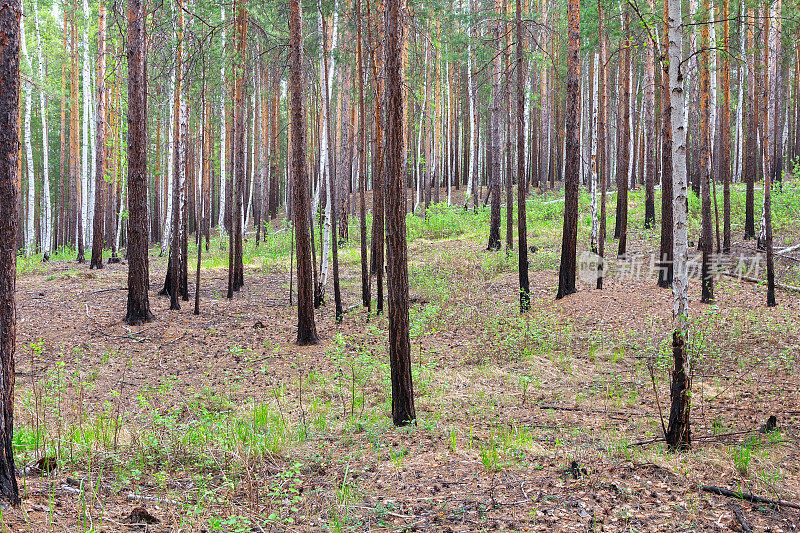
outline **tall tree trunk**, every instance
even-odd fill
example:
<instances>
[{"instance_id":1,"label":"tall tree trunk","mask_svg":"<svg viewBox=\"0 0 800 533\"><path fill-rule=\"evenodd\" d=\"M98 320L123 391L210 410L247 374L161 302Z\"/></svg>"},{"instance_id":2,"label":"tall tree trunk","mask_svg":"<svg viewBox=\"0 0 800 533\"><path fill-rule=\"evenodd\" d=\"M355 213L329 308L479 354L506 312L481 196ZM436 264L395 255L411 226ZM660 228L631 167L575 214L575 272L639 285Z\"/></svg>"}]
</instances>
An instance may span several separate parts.
<instances>
[{"instance_id":1,"label":"tall tree trunk","mask_svg":"<svg viewBox=\"0 0 800 533\"><path fill-rule=\"evenodd\" d=\"M83 10L84 26L82 46L82 88L83 110L81 163L82 211L83 241L84 247L91 238L93 217L92 187L90 177L94 175L91 171L91 148L90 144L91 132L91 102L93 98L92 94L90 58L89 53L89 22L90 18L88 0L83 0Z\"/></svg>"},{"instance_id":2,"label":"tall tree trunk","mask_svg":"<svg viewBox=\"0 0 800 533\"><path fill-rule=\"evenodd\" d=\"M526 143L524 114L525 106L525 80L527 72L527 66L524 58L525 50L525 43L523 29L521 0L516 0L516 92L515 96L516 106L515 112L516 124L516 157L518 229L518 242L520 297L520 310L523 314L531 308L530 295L526 209L526 192L525 143Z\"/></svg>"},{"instance_id":3,"label":"tall tree trunk","mask_svg":"<svg viewBox=\"0 0 800 533\"><path fill-rule=\"evenodd\" d=\"M45 75L38 7L38 2L34 2L35 25L36 31L38 67L39 98L42 133L42 173L43 179L42 186L43 194L42 211L40 215L43 228L42 243L41 247L44 261L48 261L53 247L53 211L51 198L49 152L49 138L46 108L47 102L45 91Z\"/></svg>"},{"instance_id":4,"label":"tall tree trunk","mask_svg":"<svg viewBox=\"0 0 800 533\"><path fill-rule=\"evenodd\" d=\"M721 77L722 105L720 118L719 139L719 175L723 185L723 236L722 253L730 253L731 243L731 220L730 187L731 178L730 145L730 46L729 0L721 0L719 17L723 24L723 42L722 67L719 73Z\"/></svg>"},{"instance_id":5,"label":"tall tree trunk","mask_svg":"<svg viewBox=\"0 0 800 533\"><path fill-rule=\"evenodd\" d=\"M493 23L494 57L492 61L492 94L490 106L491 113L490 120L490 135L492 148L490 173L489 171L491 201L490 230L487 250L499 250L501 246L500 226L501 204L501 198L500 194L502 159L500 152L501 140L500 126L501 114L501 88L502 74L501 55L503 44L501 37L502 24L498 21ZM502 14L502 5L499 0L495 0L495 10L498 20Z\"/></svg>"},{"instance_id":6,"label":"tall tree trunk","mask_svg":"<svg viewBox=\"0 0 800 533\"><path fill-rule=\"evenodd\" d=\"M227 143L226 135L227 131L226 108L226 91L227 85L226 81L225 68L226 33L225 12L225 8L222 4L221 9L221 45L220 49L223 56L220 69L221 88L220 111L220 186L219 191L220 203L218 219L217 223L221 234L225 234L226 228L225 220L227 193L226 189L227 173L227 165L226 161Z\"/></svg>"},{"instance_id":7,"label":"tall tree trunk","mask_svg":"<svg viewBox=\"0 0 800 533\"><path fill-rule=\"evenodd\" d=\"M25 81L25 88L24 142L26 158L25 162L27 191L26 219L24 240L25 246L25 255L30 257L35 251L35 228L34 224L35 210L35 183L32 142L31 137L31 119L33 84L29 81ZM32 74L32 68L26 44L24 20L19 27L22 54L25 59L28 71Z\"/></svg>"},{"instance_id":8,"label":"tall tree trunk","mask_svg":"<svg viewBox=\"0 0 800 533\"><path fill-rule=\"evenodd\" d=\"M128 291L126 324L137 325L154 320L150 310L148 293L149 283L148 235L147 212L147 113L145 51L145 12L142 0L128 0L128 33L127 38L128 52L128 150L129 215L128 226Z\"/></svg>"},{"instance_id":9,"label":"tall tree trunk","mask_svg":"<svg viewBox=\"0 0 800 533\"><path fill-rule=\"evenodd\" d=\"M301 0L291 0L289 16L290 50L290 84L292 163L292 174L294 182L294 218L296 230L298 275L298 321L297 344L308 345L318 343L314 314L312 272L309 223L311 216L309 212L309 195L306 162L306 131L303 104L303 48L302 5Z\"/></svg>"},{"instance_id":10,"label":"tall tree trunk","mask_svg":"<svg viewBox=\"0 0 800 533\"><path fill-rule=\"evenodd\" d=\"M165 187L166 196L164 221L162 233L161 252L162 257L172 245L172 240L174 224L174 211L177 198L174 193L176 189L175 182L175 157L177 152L175 139L176 131L177 114L176 99L179 99L177 81L177 65L171 67L168 104L169 108L166 127L167 131L167 161L165 173L167 177ZM177 42L173 31L173 40ZM177 46L175 52L177 56Z\"/></svg>"},{"instance_id":11,"label":"tall tree trunk","mask_svg":"<svg viewBox=\"0 0 800 533\"><path fill-rule=\"evenodd\" d=\"M478 146L476 106L475 102L476 98L472 69L472 53L471 46L473 35L472 17L473 11L473 0L466 0L469 7L469 15L470 19L467 40L467 88L469 103L469 129L470 143L468 177L467 189L465 195L464 207L467 208L471 197L473 197L473 205L477 208L477 195L473 193L477 186L478 156Z\"/></svg>"},{"instance_id":12,"label":"tall tree trunk","mask_svg":"<svg viewBox=\"0 0 800 533\"><path fill-rule=\"evenodd\" d=\"M674 191L673 172L674 166L672 157L673 149L673 112L670 88L670 4L667 0L664 4L664 19L662 37L662 56L666 59L662 62L661 105L661 155L662 171L661 178L662 190L661 213L660 258L658 286L662 288L669 288L673 286L674 266L674 234L673 197ZM683 159L685 167L686 154L684 152ZM684 167L684 180L686 175Z\"/></svg>"},{"instance_id":13,"label":"tall tree trunk","mask_svg":"<svg viewBox=\"0 0 800 533\"><path fill-rule=\"evenodd\" d=\"M503 145L505 157L504 168L504 177L506 197L506 251L509 255L513 247L513 221L514 209L512 184L513 186L513 172L512 116L511 93L512 79L511 75L506 75L504 86L504 103L506 123ZM504 45L503 62L505 72L511 72L510 64L511 60L510 52L511 48L511 32L506 22L504 30L506 37ZM504 7L504 18L508 21L508 2Z\"/></svg>"},{"instance_id":14,"label":"tall tree trunk","mask_svg":"<svg viewBox=\"0 0 800 533\"><path fill-rule=\"evenodd\" d=\"M755 7L748 7L749 15L746 20L747 50L745 60L751 65L748 69L746 111L746 140L744 154L744 179L746 186L744 240L756 238L754 207L755 200L754 187L757 176L757 162L758 152L756 107L758 86L757 81L757 52L755 44L754 28L755 20Z\"/></svg>"},{"instance_id":15,"label":"tall tree trunk","mask_svg":"<svg viewBox=\"0 0 800 533\"><path fill-rule=\"evenodd\" d=\"M392 414L394 425L401 426L413 423L416 418L412 378L409 315L408 316L409 294L404 196L405 154L403 139L403 107L401 55L403 35L401 0L386 0L385 48L386 52L386 98L387 102L385 168L384 174L387 180L386 195L387 221L387 247L390 363L392 390Z\"/></svg>"},{"instance_id":16,"label":"tall tree trunk","mask_svg":"<svg viewBox=\"0 0 800 533\"><path fill-rule=\"evenodd\" d=\"M764 240L767 262L767 306L772 307L776 306L771 203L771 186L773 181L778 179L780 165L777 157L770 157L781 152L781 129L779 125L779 117L783 111L779 107L782 81L780 76L781 40L782 23L781 18L781 0L776 0L770 7L770 15L765 25L765 30L768 35L768 45L765 49L765 55L767 66L766 73L769 79L764 91L769 93L765 101L767 108L765 129L767 133L764 151L764 195L763 216Z\"/></svg>"},{"instance_id":17,"label":"tall tree trunk","mask_svg":"<svg viewBox=\"0 0 800 533\"><path fill-rule=\"evenodd\" d=\"M576 292L576 265L580 161L580 128L579 124L580 106L580 27L580 0L568 0L568 41L567 74L565 143L565 210L563 228L561 258L559 273L559 285L556 298L560 299Z\"/></svg>"},{"instance_id":18,"label":"tall tree trunk","mask_svg":"<svg viewBox=\"0 0 800 533\"><path fill-rule=\"evenodd\" d=\"M599 48L598 111L597 138L599 159L598 164L598 179L600 183L600 211L598 245L598 267L596 289L602 289L604 277L604 263L606 232L606 219L607 201L606 197L608 182L608 148L607 143L608 105L608 64L607 37L604 27L604 19L602 5L602 0L598 0L598 30L600 43Z\"/></svg>"},{"instance_id":19,"label":"tall tree trunk","mask_svg":"<svg viewBox=\"0 0 800 533\"><path fill-rule=\"evenodd\" d=\"M269 201L270 219L274 220L277 216L277 212L279 200L278 173L279 151L279 141L278 137L279 131L280 107L280 80L276 69L273 75L272 88L273 95L272 100L273 104L272 119L272 136L270 154L270 199ZM287 214L290 210L291 209L287 209Z\"/></svg>"},{"instance_id":20,"label":"tall tree trunk","mask_svg":"<svg viewBox=\"0 0 800 533\"><path fill-rule=\"evenodd\" d=\"M338 13L334 12L333 17L332 37L328 38L328 21L323 15L321 6L318 2L318 24L322 40L322 45L320 49L320 84L323 100L321 104L320 129L320 188L324 188L325 198L325 213L323 225L321 268L321 283L323 287L327 285L327 281L329 269L329 259L331 254L332 202L332 171L333 167L331 143L332 131L331 109L330 108L333 76L335 65L331 52L336 49Z\"/></svg>"},{"instance_id":21,"label":"tall tree trunk","mask_svg":"<svg viewBox=\"0 0 800 533\"><path fill-rule=\"evenodd\" d=\"M598 115L599 55L595 53L589 68L589 85L587 101L590 108L587 120L588 124L586 128L588 134L589 156L589 173L587 182L590 195L590 215L591 219L590 248L592 253L597 254L598 250L597 244L599 229L597 183L598 166L599 162L597 137Z\"/></svg>"},{"instance_id":22,"label":"tall tree trunk","mask_svg":"<svg viewBox=\"0 0 800 533\"><path fill-rule=\"evenodd\" d=\"M97 86L96 129L97 138L95 144L96 153L95 176L95 193L93 239L92 254L90 268L103 268L102 253L104 241L105 209L105 172L106 168L105 161L106 96L105 78L106 74L106 15L104 3L100 2L98 9L99 13L98 18Z\"/></svg>"},{"instance_id":23,"label":"tall tree trunk","mask_svg":"<svg viewBox=\"0 0 800 533\"><path fill-rule=\"evenodd\" d=\"M369 3L367 3L368 37L369 49L373 51L372 62L373 80L375 84L375 107L374 120L375 138L373 164L373 213L372 246L373 259L371 267L376 276L376 289L377 293L376 312L380 315L383 311L384 251L384 188L383 135L382 120L381 116L382 106L381 95L383 95L382 60L382 54L378 51L380 39L373 39L372 32L372 20Z\"/></svg>"},{"instance_id":24,"label":"tall tree trunk","mask_svg":"<svg viewBox=\"0 0 800 533\"><path fill-rule=\"evenodd\" d=\"M645 76L644 83L645 95L643 104L644 110L644 124L645 128L644 135L646 136L644 165L645 177L645 219L644 224L645 228L651 228L655 223L655 211L654 188L656 165L656 135L654 111L656 107L655 102L655 57L657 50L656 43L648 41L645 49ZM655 0L648 0L648 5L651 12L655 11Z\"/></svg>"},{"instance_id":25,"label":"tall tree trunk","mask_svg":"<svg viewBox=\"0 0 800 533\"><path fill-rule=\"evenodd\" d=\"M625 257L627 249L627 230L628 194L630 155L630 145L628 141L631 135L630 121L631 117L630 108L630 87L631 83L630 76L631 52L632 44L629 31L630 17L627 5L620 16L622 28L622 34L625 40L622 46L619 70L620 74L619 86L620 96L619 106L621 113L620 119L621 123L618 127L620 135L617 148L618 152L616 174L616 183L618 192L617 201L617 216L615 234L619 238L618 257Z\"/></svg>"},{"instance_id":26,"label":"tall tree trunk","mask_svg":"<svg viewBox=\"0 0 800 533\"><path fill-rule=\"evenodd\" d=\"M714 302L713 274L711 270L713 247L711 191L711 154L710 111L709 46L709 33L710 0L703 0L703 8L701 13L700 66L699 76L700 86L700 159L701 205L702 226L701 235L702 263L701 269L702 283L702 292L701 301L705 303Z\"/></svg>"},{"instance_id":27,"label":"tall tree trunk","mask_svg":"<svg viewBox=\"0 0 800 533\"><path fill-rule=\"evenodd\" d=\"M362 299L362 304L371 312L371 297L370 293L371 285L368 261L367 226L366 217L366 203L365 199L366 191L366 114L364 93L365 89L364 82L364 57L362 51L363 36L362 27L361 0L356 0L357 44L356 42L357 55L358 103L359 123L358 146L359 205L360 215L359 219L360 227L360 247Z\"/></svg>"},{"instance_id":28,"label":"tall tree trunk","mask_svg":"<svg viewBox=\"0 0 800 533\"><path fill-rule=\"evenodd\" d=\"M669 47L668 64L672 138L674 239L674 251L675 265L673 283L673 354L674 364L671 387L671 405L666 440L671 449L688 448L691 444L690 421L690 409L691 373L687 347L688 333L688 229L686 163L686 127L684 115L685 98L681 68L683 64L683 24L680 0L668 0Z\"/></svg>"},{"instance_id":29,"label":"tall tree trunk","mask_svg":"<svg viewBox=\"0 0 800 533\"><path fill-rule=\"evenodd\" d=\"M246 104L246 71L247 13L243 2L239 1L235 7L236 13L236 49L234 97L236 103L234 111L235 115L234 142L235 171L234 198L231 220L231 233L230 237L228 299L233 298L233 293L240 290L244 283L243 276L243 237L244 197L247 171L245 154L246 150L246 132L245 128Z\"/></svg>"},{"instance_id":30,"label":"tall tree trunk","mask_svg":"<svg viewBox=\"0 0 800 533\"><path fill-rule=\"evenodd\" d=\"M61 101L60 140L60 170L59 174L60 186L59 188L57 226L55 244L56 248L66 245L69 241L68 232L68 210L66 205L69 201L70 196L69 189L69 180L67 172L66 117L66 100L67 96L66 85L66 71L68 63L66 59L68 53L67 43L68 31L68 17L66 13L63 14L63 29L62 49L65 59L62 63L61 70Z\"/></svg>"},{"instance_id":31,"label":"tall tree trunk","mask_svg":"<svg viewBox=\"0 0 800 533\"><path fill-rule=\"evenodd\" d=\"M175 79L173 95L173 109L172 116L174 120L172 149L173 156L170 171L172 175L172 200L170 242L168 261L168 268L162 293L170 296L170 310L180 310L180 304L178 300L182 267L182 229L184 225L183 216L184 216L183 203L185 172L185 153L184 148L185 142L183 88L184 83L183 48L184 20L181 0L178 0L178 32L176 36L177 47L175 54Z\"/></svg>"},{"instance_id":32,"label":"tall tree trunk","mask_svg":"<svg viewBox=\"0 0 800 533\"><path fill-rule=\"evenodd\" d=\"M20 504L13 452L13 439L16 319L15 291L16 287L16 242L19 220L20 140L19 108L20 90L20 37L22 6L20 0L0 0L0 31L3 41L0 51L0 82L3 88L0 92L0 299L3 303L0 307L0 378L0 495L15 506Z\"/></svg>"},{"instance_id":33,"label":"tall tree trunk","mask_svg":"<svg viewBox=\"0 0 800 533\"><path fill-rule=\"evenodd\" d=\"M79 100L78 83L78 60L77 31L74 10L71 11L71 85L70 90L71 100L70 123L70 168L71 180L74 185L75 202L74 204L75 238L77 253L77 261L81 263L85 262L83 206L84 200L83 188L81 182L79 157L78 153L79 147L78 135L79 131L79 115L78 104Z\"/></svg>"}]
</instances>

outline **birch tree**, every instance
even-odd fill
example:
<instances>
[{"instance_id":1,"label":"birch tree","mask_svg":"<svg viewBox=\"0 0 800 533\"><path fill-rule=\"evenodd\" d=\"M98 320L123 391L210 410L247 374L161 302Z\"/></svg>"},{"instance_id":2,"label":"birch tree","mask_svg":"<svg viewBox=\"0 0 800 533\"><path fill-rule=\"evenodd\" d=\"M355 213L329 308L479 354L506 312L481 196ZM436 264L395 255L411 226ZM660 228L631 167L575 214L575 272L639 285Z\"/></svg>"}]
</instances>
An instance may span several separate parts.
<instances>
[{"instance_id":1,"label":"birch tree","mask_svg":"<svg viewBox=\"0 0 800 533\"><path fill-rule=\"evenodd\" d=\"M97 80L96 137L95 148L96 152L95 175L95 193L92 254L90 268L103 268L102 253L104 238L105 204L105 156L106 100L107 96L105 83L106 69L106 17L105 6L101 0L99 4L98 29Z\"/></svg>"},{"instance_id":2,"label":"birch tree","mask_svg":"<svg viewBox=\"0 0 800 533\"><path fill-rule=\"evenodd\" d=\"M226 188L227 178L226 174L227 168L226 157L227 145L226 132L227 128L226 113L226 79L225 68L226 60L225 56L226 44L226 23L225 6L221 5L221 48L223 56L220 69L221 90L220 107L220 172L218 225L220 234L225 234L225 223L226 201L227 195Z\"/></svg>"},{"instance_id":3,"label":"birch tree","mask_svg":"<svg viewBox=\"0 0 800 533\"><path fill-rule=\"evenodd\" d=\"M668 64L670 104L671 110L674 234L673 321L672 343L674 366L672 374L670 415L666 438L668 446L672 449L686 449L691 445L690 418L691 365L687 348L688 338L688 230L686 162L686 126L684 118L685 97L683 83L683 23L680 0L668 0L669 47Z\"/></svg>"},{"instance_id":4,"label":"birch tree","mask_svg":"<svg viewBox=\"0 0 800 533\"><path fill-rule=\"evenodd\" d=\"M49 141L47 119L47 99L45 89L46 80L45 75L38 7L38 2L34 2L34 16L36 32L38 68L39 100L42 129L42 196L41 223L43 228L41 247L44 261L48 261L53 247L53 213L50 183L49 152Z\"/></svg>"},{"instance_id":5,"label":"birch tree","mask_svg":"<svg viewBox=\"0 0 800 533\"><path fill-rule=\"evenodd\" d=\"M92 90L91 86L89 50L89 11L88 0L83 0L83 11L84 25L82 45L82 70L81 74L83 107L81 157L81 186L83 202L81 204L81 222L83 230L82 239L84 247L91 238L91 225L94 213L90 210L89 172L90 168L89 156L90 146L90 131Z\"/></svg>"},{"instance_id":6,"label":"birch tree","mask_svg":"<svg viewBox=\"0 0 800 533\"><path fill-rule=\"evenodd\" d=\"M35 251L36 240L35 235L35 182L33 162L33 151L31 137L31 118L33 85L30 81L30 77L26 76L24 84L25 99L24 132L24 142L26 158L26 171L27 193L25 234L24 243L26 256L32 255ZM27 48L25 33L24 21L21 19L19 31L22 53L24 57L28 72L32 72L31 63Z\"/></svg>"}]
</instances>

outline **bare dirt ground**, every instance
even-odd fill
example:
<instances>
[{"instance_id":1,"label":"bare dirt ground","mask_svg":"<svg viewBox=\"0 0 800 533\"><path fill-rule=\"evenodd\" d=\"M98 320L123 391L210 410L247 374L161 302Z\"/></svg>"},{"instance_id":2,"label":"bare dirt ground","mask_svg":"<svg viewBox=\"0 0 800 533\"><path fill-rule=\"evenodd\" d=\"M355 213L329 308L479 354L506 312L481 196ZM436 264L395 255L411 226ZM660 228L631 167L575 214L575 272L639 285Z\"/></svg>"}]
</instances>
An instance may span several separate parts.
<instances>
[{"instance_id":1,"label":"bare dirt ground","mask_svg":"<svg viewBox=\"0 0 800 533\"><path fill-rule=\"evenodd\" d=\"M232 301L224 299L227 269L210 263L203 271L200 316L192 315L192 301L175 313L156 292L163 282L164 259L151 256L151 305L157 321L137 329L124 326L126 263L92 271L74 262L55 262L20 276L18 283L17 451L24 505L1 512L7 531L497 531L796 531L800 526L799 509L739 501L701 491L704 484L800 503L800 374L800 302L797 294L779 290L779 307L766 309L764 287L725 277L718 279L716 306L692 302L694 447L688 453L670 453L661 442L661 413L669 407L671 291L656 288L653 278L610 277L601 292L584 283L576 295L554 302L559 244L549 223L531 228L533 310L519 318L515 254L485 252L483 226L441 239L433 233L410 242L411 322L418 423L414 428L391 427L385 317L366 314L360 306L358 246L354 241L342 250L344 303L352 308L338 325L330 303L316 313L322 344L302 349L294 345L296 309L288 304L289 255L250 254L243 289ZM633 254L653 250L652 232L632 230ZM777 416L777 431L758 431L771 415ZM56 467L38 463L51 456Z\"/></svg>"}]
</instances>

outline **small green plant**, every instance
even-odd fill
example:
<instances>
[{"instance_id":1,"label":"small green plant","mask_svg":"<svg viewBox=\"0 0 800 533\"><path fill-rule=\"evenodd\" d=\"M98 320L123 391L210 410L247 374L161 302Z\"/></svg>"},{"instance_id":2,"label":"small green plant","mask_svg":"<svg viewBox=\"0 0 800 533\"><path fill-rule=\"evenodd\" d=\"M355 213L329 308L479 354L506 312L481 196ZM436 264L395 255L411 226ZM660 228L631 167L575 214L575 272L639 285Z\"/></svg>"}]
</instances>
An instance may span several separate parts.
<instances>
[{"instance_id":1,"label":"small green plant","mask_svg":"<svg viewBox=\"0 0 800 533\"><path fill-rule=\"evenodd\" d=\"M500 452L494 438L491 438L489 442L485 445L481 445L479 451L481 462L488 472L499 472L503 466L500 459Z\"/></svg>"},{"instance_id":2,"label":"small green plant","mask_svg":"<svg viewBox=\"0 0 800 533\"><path fill-rule=\"evenodd\" d=\"M396 470L401 471L403 459L408 455L408 448L402 447L396 450L392 450L390 453L390 456L392 463Z\"/></svg>"},{"instance_id":3,"label":"small green plant","mask_svg":"<svg viewBox=\"0 0 800 533\"><path fill-rule=\"evenodd\" d=\"M741 475L746 476L748 472L753 455L753 452L757 444L756 440L753 438L748 440L741 445L738 445L733 448L732 453L734 464L737 470Z\"/></svg>"}]
</instances>

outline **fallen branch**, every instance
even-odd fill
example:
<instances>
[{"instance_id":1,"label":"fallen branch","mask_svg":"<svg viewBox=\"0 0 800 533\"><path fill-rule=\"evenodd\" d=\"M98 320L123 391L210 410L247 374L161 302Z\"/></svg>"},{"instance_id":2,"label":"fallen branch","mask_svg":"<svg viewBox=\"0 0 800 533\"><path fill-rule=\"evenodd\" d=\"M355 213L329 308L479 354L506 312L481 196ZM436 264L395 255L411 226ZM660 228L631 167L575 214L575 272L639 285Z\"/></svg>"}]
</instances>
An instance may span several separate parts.
<instances>
[{"instance_id":1,"label":"fallen branch","mask_svg":"<svg viewBox=\"0 0 800 533\"><path fill-rule=\"evenodd\" d=\"M128 287L117 287L115 288L109 288L91 291L89 294L96 294L108 292L119 291L128 291Z\"/></svg>"},{"instance_id":2,"label":"fallen branch","mask_svg":"<svg viewBox=\"0 0 800 533\"><path fill-rule=\"evenodd\" d=\"M143 342L148 341L151 339L148 337L137 338L135 335L141 334L144 330L140 332L123 335L116 335L107 333L99 328L94 329L88 328L88 333L91 335L100 334L106 337L111 338L117 339L130 340L136 342Z\"/></svg>"},{"instance_id":3,"label":"fallen branch","mask_svg":"<svg viewBox=\"0 0 800 533\"><path fill-rule=\"evenodd\" d=\"M782 255L793 252L794 251L800 249L800 244L796 244L796 245L782 249L782 250L776 252L777 255Z\"/></svg>"},{"instance_id":4,"label":"fallen branch","mask_svg":"<svg viewBox=\"0 0 800 533\"><path fill-rule=\"evenodd\" d=\"M756 278L731 272L723 271L722 274L737 279L746 281L757 284L762 284L766 281ZM792 292L800 293L800 288L780 283L775 281L775 286L782 289L787 291Z\"/></svg>"},{"instance_id":5,"label":"fallen branch","mask_svg":"<svg viewBox=\"0 0 800 533\"><path fill-rule=\"evenodd\" d=\"M133 493L126 494L126 499L130 501L143 501L150 502L158 504L162 504L177 505L177 501L169 499L163 499L155 497L150 497L142 495L138 495Z\"/></svg>"},{"instance_id":6,"label":"fallen branch","mask_svg":"<svg viewBox=\"0 0 800 533\"><path fill-rule=\"evenodd\" d=\"M743 532L748 533L752 533L752 528L749 523L745 519L740 506L736 503L732 503L731 507L736 517L742 528Z\"/></svg>"},{"instance_id":7,"label":"fallen branch","mask_svg":"<svg viewBox=\"0 0 800 533\"><path fill-rule=\"evenodd\" d=\"M593 413L614 415L629 416L646 416L648 413L638 412L619 411L587 408L552 405L540 405L540 409L545 410L570 411L577 412L588 412Z\"/></svg>"},{"instance_id":8,"label":"fallen branch","mask_svg":"<svg viewBox=\"0 0 800 533\"><path fill-rule=\"evenodd\" d=\"M759 431L759 429L750 429L748 430L744 430L725 433L710 435L696 435L691 438L694 440L704 440L717 439L727 437L749 434ZM665 437L662 436L651 439L636 442L629 444L632 446L639 446L665 441Z\"/></svg>"},{"instance_id":9,"label":"fallen branch","mask_svg":"<svg viewBox=\"0 0 800 533\"><path fill-rule=\"evenodd\" d=\"M746 501L753 503L764 503L777 506L781 506L796 509L800 509L800 504L789 501L767 498L751 494L734 491L714 486L704 486L700 487L702 491Z\"/></svg>"},{"instance_id":10,"label":"fallen branch","mask_svg":"<svg viewBox=\"0 0 800 533\"><path fill-rule=\"evenodd\" d=\"M159 348L163 348L179 341L185 337L187 333L183 333L183 334L175 338L160 345Z\"/></svg>"}]
</instances>

